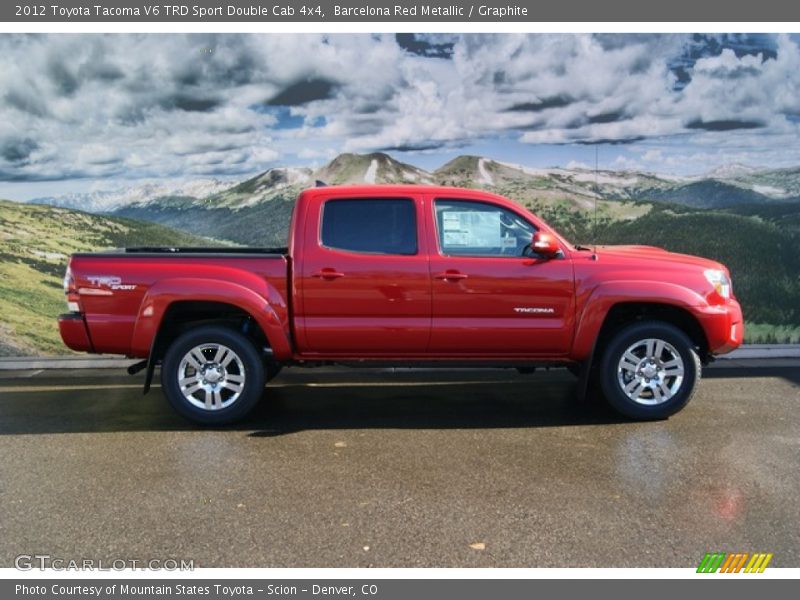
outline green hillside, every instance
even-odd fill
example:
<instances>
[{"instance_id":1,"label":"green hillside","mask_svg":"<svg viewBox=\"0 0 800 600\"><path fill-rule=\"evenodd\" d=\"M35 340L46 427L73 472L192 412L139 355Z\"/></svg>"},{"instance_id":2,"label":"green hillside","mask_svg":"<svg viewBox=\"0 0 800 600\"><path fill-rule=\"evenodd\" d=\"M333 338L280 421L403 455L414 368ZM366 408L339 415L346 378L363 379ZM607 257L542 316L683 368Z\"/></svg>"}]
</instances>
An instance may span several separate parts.
<instances>
[{"instance_id":1,"label":"green hillside","mask_svg":"<svg viewBox=\"0 0 800 600\"><path fill-rule=\"evenodd\" d=\"M708 257L720 261L730 269L736 295L742 304L748 321L781 325L800 325L800 255L797 251L796 237L776 225L756 218L712 212L689 212L678 214L662 209L653 211L635 222L610 224L600 236L601 241L607 243L640 243L664 247L669 250Z\"/></svg>"},{"instance_id":2,"label":"green hillside","mask_svg":"<svg viewBox=\"0 0 800 600\"><path fill-rule=\"evenodd\" d=\"M769 198L753 190L728 183L711 179L707 179L665 189L655 189L648 192L647 199L661 202L676 203L698 208L720 208L745 204L770 202Z\"/></svg>"},{"instance_id":3,"label":"green hillside","mask_svg":"<svg viewBox=\"0 0 800 600\"><path fill-rule=\"evenodd\" d=\"M129 219L95 215L72 210L36 205L29 205L0 200L0 335L0 355L62 354L67 352L60 339L55 318L66 309L62 281L68 257L70 253L139 245L213 245L210 240L166 228L158 224L134 221Z\"/></svg>"},{"instance_id":4,"label":"green hillside","mask_svg":"<svg viewBox=\"0 0 800 600\"><path fill-rule=\"evenodd\" d=\"M158 205L133 205L117 210L114 214L133 219L150 221L198 235L228 240L245 245L265 247L285 246L287 243L289 224L296 196L300 189L287 188L286 195L281 194L275 195L269 199L252 205L239 208L222 207L214 208L185 206L182 198L161 200Z\"/></svg>"},{"instance_id":5,"label":"green hillside","mask_svg":"<svg viewBox=\"0 0 800 600\"><path fill-rule=\"evenodd\" d=\"M584 244L641 244L657 246L672 251L712 258L725 264L731 271L735 293L742 305L748 325L747 342L800 342L800 254L797 250L800 245L800 203L752 205L723 210L697 210L685 206L642 203L627 203L633 207L647 206L648 211L633 219L621 219L602 208L604 203L600 201L596 228L592 211L571 210L564 204L532 202L530 208L573 242Z\"/></svg>"},{"instance_id":6,"label":"green hillside","mask_svg":"<svg viewBox=\"0 0 800 600\"><path fill-rule=\"evenodd\" d=\"M765 205L763 204L750 204L733 207L725 210L726 213L735 214L752 217L775 225L800 237L800 201L792 202L778 202Z\"/></svg>"}]
</instances>

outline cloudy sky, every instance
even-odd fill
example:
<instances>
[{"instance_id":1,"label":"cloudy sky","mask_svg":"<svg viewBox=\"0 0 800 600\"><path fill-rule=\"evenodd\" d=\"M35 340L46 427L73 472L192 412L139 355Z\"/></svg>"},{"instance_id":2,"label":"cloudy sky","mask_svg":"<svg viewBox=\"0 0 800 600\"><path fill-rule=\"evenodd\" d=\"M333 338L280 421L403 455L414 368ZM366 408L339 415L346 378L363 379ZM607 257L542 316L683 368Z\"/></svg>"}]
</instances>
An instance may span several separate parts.
<instances>
[{"instance_id":1,"label":"cloudy sky","mask_svg":"<svg viewBox=\"0 0 800 600\"><path fill-rule=\"evenodd\" d=\"M0 196L23 200L43 195L127 186L143 180L213 178L242 178L276 165L320 164L341 152L386 151L403 161L432 169L461 153L479 154L533 166L593 164L597 147L602 167L694 175L733 161L761 167L800 165L800 35L571 35L567 34L349 35L203 34L19 35L0 34Z\"/></svg>"}]
</instances>

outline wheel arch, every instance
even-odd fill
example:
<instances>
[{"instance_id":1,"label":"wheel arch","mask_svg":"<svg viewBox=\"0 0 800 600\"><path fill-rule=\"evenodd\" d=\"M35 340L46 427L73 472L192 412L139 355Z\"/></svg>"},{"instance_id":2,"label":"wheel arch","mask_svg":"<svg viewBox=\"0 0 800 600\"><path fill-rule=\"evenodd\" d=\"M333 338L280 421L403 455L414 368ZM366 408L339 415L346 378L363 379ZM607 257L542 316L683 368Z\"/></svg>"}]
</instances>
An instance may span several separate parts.
<instances>
[{"instance_id":1,"label":"wheel arch","mask_svg":"<svg viewBox=\"0 0 800 600\"><path fill-rule=\"evenodd\" d=\"M707 360L709 343L704 329L692 312L693 307L700 307L706 304L704 298L694 291L679 285L664 282L638 281L612 281L597 286L584 302L578 321L572 347L572 358L580 362L591 362L605 342L610 332L624 322L650 318L671 323L685 332L696 345L702 358Z\"/></svg>"},{"instance_id":2,"label":"wheel arch","mask_svg":"<svg viewBox=\"0 0 800 600\"><path fill-rule=\"evenodd\" d=\"M288 308L284 299L276 289L263 280L253 276L253 281L246 281L248 287L237 282L191 278L177 278L160 281L148 290L140 305L131 346L131 355L147 357L147 372L143 391L145 395L149 390L156 365L162 358L170 342L192 324L216 322L236 322L252 326L251 339L262 340L274 360L285 360L291 357Z\"/></svg>"},{"instance_id":3,"label":"wheel arch","mask_svg":"<svg viewBox=\"0 0 800 600\"><path fill-rule=\"evenodd\" d=\"M287 359L291 357L288 308L282 296L271 286L262 280L253 283L259 287L251 288L236 282L188 278L166 280L158 283L151 288L141 302L131 344L133 355L151 357L175 327L185 326L189 322L196 322L242 318L248 319L258 329L276 358Z\"/></svg>"},{"instance_id":4,"label":"wheel arch","mask_svg":"<svg viewBox=\"0 0 800 600\"><path fill-rule=\"evenodd\" d=\"M605 347L613 336L613 332L626 324L647 319L669 323L675 326L686 334L695 345L701 360L705 365L709 360L709 344L705 332L700 323L685 304L673 301L669 302L662 299L631 300L602 298L597 300L583 311L583 317L579 323L573 346L573 356L581 364L576 392L577 398L582 400L586 397L592 373Z\"/></svg>"},{"instance_id":5,"label":"wheel arch","mask_svg":"<svg viewBox=\"0 0 800 600\"><path fill-rule=\"evenodd\" d=\"M646 321L656 321L669 323L685 333L694 344L701 359L705 362L708 356L708 342L704 331L699 322L690 311L683 307L672 304L653 302L620 302L613 305L607 313L600 329L595 350L595 355L601 354L605 346L611 339L615 331L630 323Z\"/></svg>"},{"instance_id":6,"label":"wheel arch","mask_svg":"<svg viewBox=\"0 0 800 600\"><path fill-rule=\"evenodd\" d=\"M215 324L227 326L243 333L251 340L258 349L268 348L271 352L271 344L268 336L258 324L251 313L237 305L225 302L201 300L179 300L171 303L167 306L158 329L151 345L150 356L157 360L161 358L170 342L186 331L202 324Z\"/></svg>"}]
</instances>

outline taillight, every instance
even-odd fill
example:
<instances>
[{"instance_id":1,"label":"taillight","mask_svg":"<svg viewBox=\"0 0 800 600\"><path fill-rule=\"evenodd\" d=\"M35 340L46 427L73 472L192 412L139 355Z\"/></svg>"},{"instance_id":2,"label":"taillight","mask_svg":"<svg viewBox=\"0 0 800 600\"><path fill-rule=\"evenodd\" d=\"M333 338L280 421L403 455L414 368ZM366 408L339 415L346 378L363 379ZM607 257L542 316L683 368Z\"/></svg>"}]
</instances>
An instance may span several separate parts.
<instances>
[{"instance_id":1,"label":"taillight","mask_svg":"<svg viewBox=\"0 0 800 600\"><path fill-rule=\"evenodd\" d=\"M68 311L73 312L81 312L78 293L74 278L70 268L68 267L65 274L63 282L63 286L66 297Z\"/></svg>"}]
</instances>

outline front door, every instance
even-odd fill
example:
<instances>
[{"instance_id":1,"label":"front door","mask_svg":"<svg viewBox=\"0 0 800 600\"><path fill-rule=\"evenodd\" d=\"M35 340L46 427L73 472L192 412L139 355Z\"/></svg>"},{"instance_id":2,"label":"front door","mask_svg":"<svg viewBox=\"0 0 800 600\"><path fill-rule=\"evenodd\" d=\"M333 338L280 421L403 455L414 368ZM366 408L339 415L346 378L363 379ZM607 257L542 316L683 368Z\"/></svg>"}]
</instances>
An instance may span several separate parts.
<instances>
[{"instance_id":1,"label":"front door","mask_svg":"<svg viewBox=\"0 0 800 600\"><path fill-rule=\"evenodd\" d=\"M546 259L530 254L528 247L536 227L525 213L484 200L438 198L434 200L432 231L436 246L431 251L431 266L433 297L433 315L430 354L531 357L563 355L569 350L573 325L574 301L574 281L571 261L567 258Z\"/></svg>"}]
</instances>

